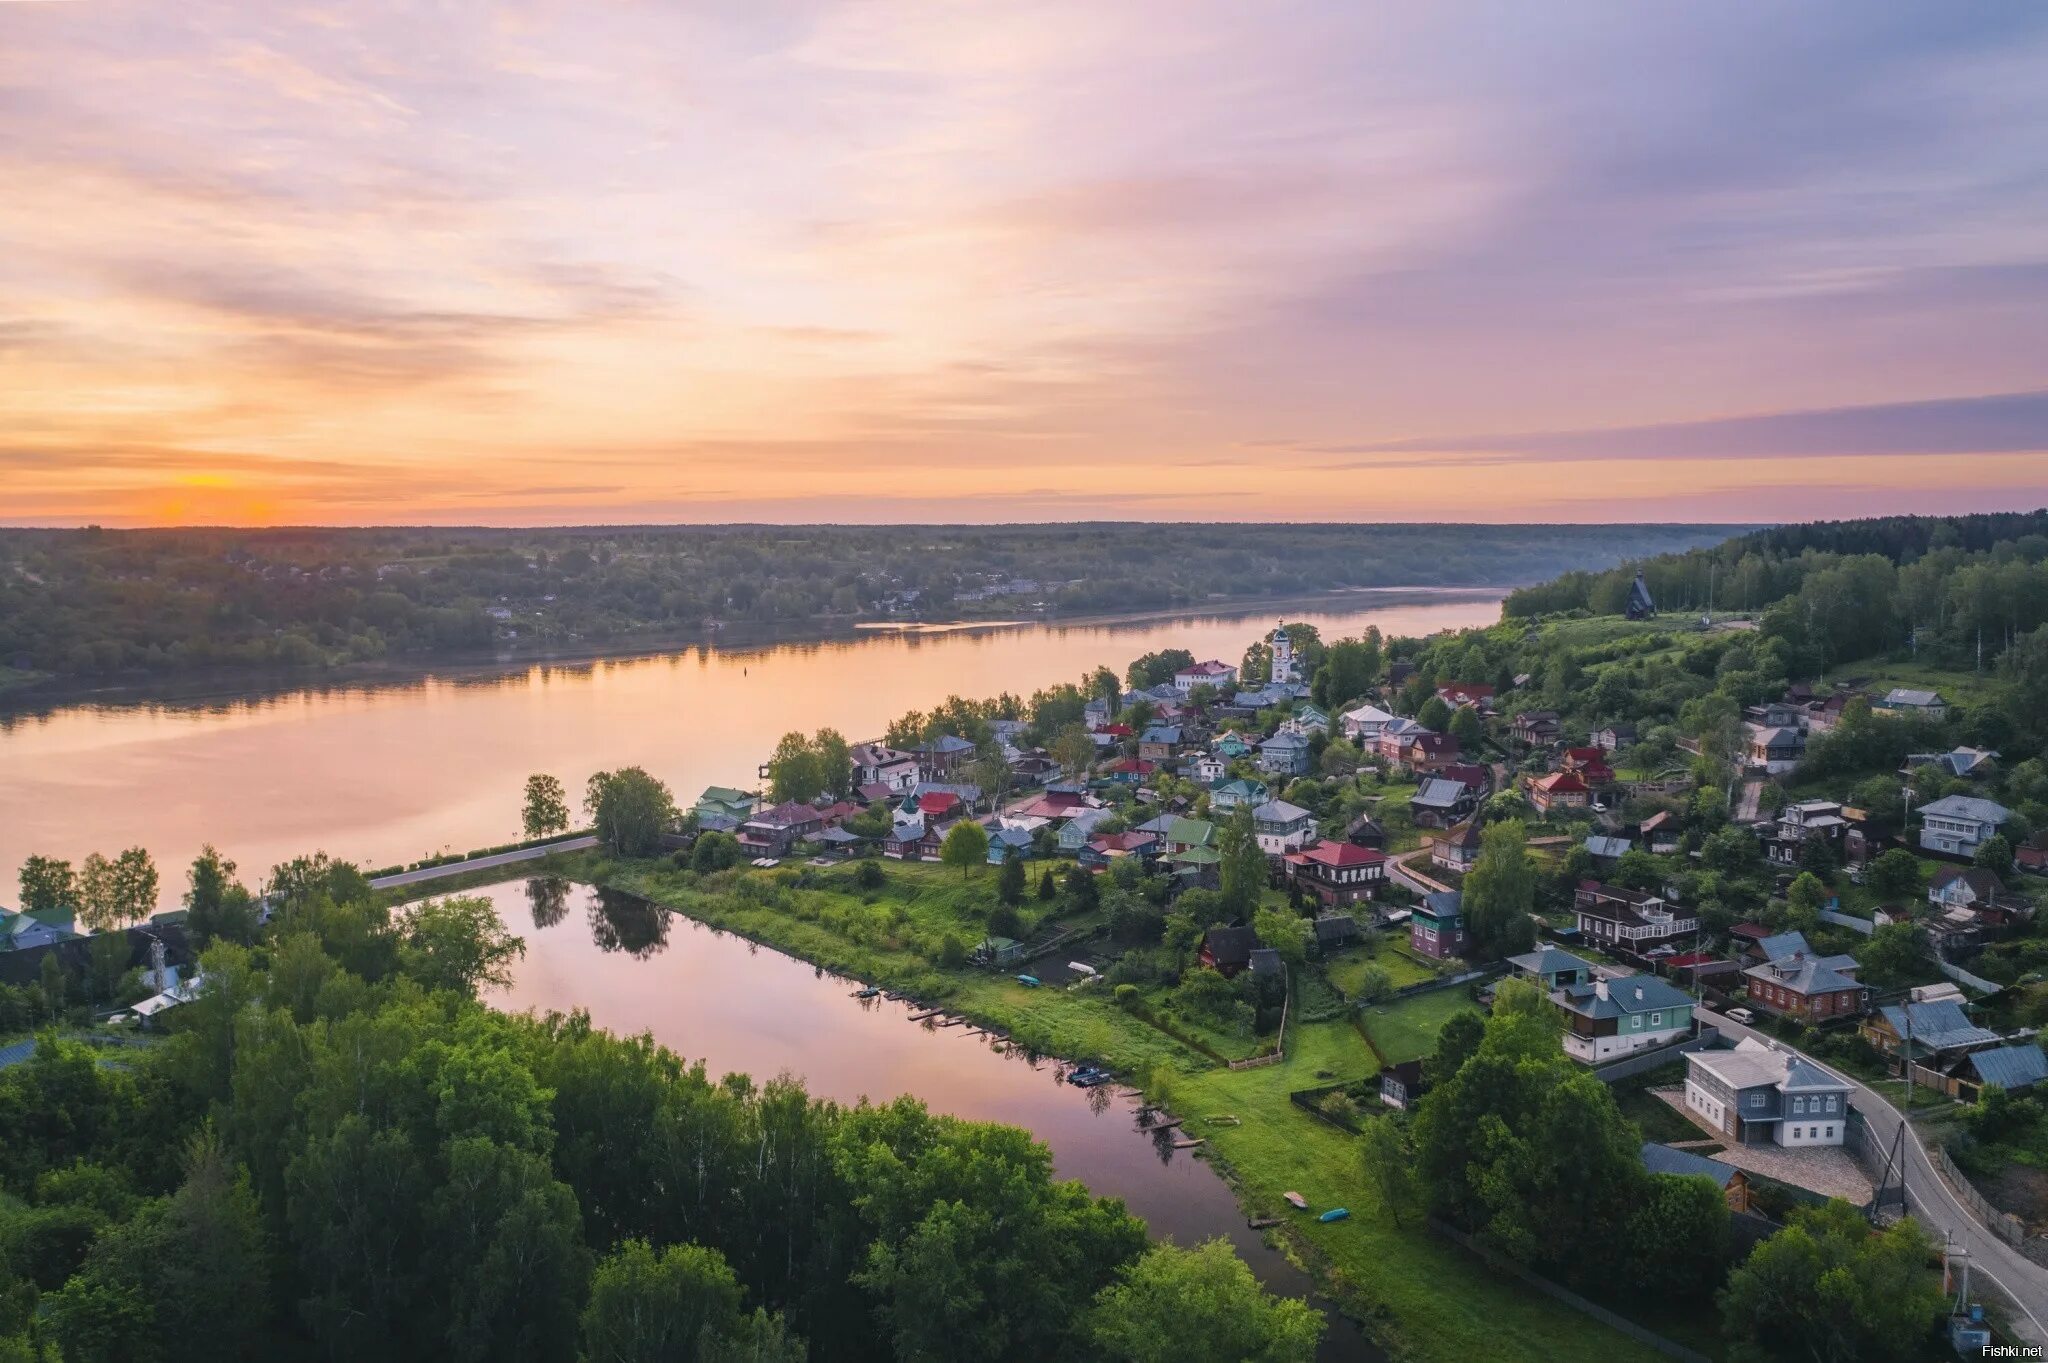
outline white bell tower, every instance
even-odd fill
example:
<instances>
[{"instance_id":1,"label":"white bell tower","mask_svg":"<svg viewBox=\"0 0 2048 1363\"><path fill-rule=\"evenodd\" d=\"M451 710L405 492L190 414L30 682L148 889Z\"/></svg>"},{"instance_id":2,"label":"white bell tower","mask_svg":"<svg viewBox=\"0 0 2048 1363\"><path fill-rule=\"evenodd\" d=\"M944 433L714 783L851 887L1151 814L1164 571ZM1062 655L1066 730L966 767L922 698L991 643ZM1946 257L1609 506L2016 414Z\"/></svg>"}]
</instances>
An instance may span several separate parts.
<instances>
[{"instance_id":1,"label":"white bell tower","mask_svg":"<svg viewBox=\"0 0 2048 1363\"><path fill-rule=\"evenodd\" d=\"M1276 622L1276 628L1270 637L1271 662L1270 679L1273 683L1299 683L1298 663L1289 637L1284 628L1284 623Z\"/></svg>"}]
</instances>

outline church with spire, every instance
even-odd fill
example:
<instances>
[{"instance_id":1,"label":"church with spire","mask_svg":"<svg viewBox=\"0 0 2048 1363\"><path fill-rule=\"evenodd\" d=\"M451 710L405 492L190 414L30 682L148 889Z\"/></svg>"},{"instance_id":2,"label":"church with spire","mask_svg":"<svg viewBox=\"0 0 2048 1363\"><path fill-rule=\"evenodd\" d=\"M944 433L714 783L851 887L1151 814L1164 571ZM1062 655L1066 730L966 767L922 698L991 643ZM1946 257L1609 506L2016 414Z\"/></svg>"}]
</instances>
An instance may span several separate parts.
<instances>
[{"instance_id":1,"label":"church with spire","mask_svg":"<svg viewBox=\"0 0 2048 1363\"><path fill-rule=\"evenodd\" d=\"M1299 662L1283 622L1276 622L1276 627L1268 640L1271 656L1270 681L1277 684L1297 684L1301 682Z\"/></svg>"}]
</instances>

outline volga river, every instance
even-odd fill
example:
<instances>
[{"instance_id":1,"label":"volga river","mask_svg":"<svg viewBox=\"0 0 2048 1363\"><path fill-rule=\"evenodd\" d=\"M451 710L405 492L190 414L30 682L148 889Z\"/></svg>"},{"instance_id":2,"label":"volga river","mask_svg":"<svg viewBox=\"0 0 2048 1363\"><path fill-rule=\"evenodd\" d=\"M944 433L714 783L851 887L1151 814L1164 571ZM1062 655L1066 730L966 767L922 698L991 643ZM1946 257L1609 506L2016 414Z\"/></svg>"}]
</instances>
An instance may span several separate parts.
<instances>
[{"instance_id":1,"label":"volga river","mask_svg":"<svg viewBox=\"0 0 2048 1363\"><path fill-rule=\"evenodd\" d=\"M854 741L878 735L899 714L957 696L1018 695L1165 647L1186 647L1198 657L1236 660L1272 617L1238 611L1107 625L872 631L850 639L726 650L711 646L618 661L429 675L418 680L289 690L202 700L84 704L0 717L0 904L11 903L13 871L32 852L71 859L143 845L161 867L167 907L183 892L183 870L203 843L217 844L252 882L278 862L317 849L373 867L517 839L522 783L531 772L554 772L576 797L591 772L629 764L648 768L687 802L708 783L753 787L758 766L784 731L832 726ZM1386 635L1418 635L1497 620L1500 593L1391 589L1345 597L1341 606L1287 611L1335 639L1375 625Z\"/></svg>"},{"instance_id":2,"label":"volga river","mask_svg":"<svg viewBox=\"0 0 2048 1363\"><path fill-rule=\"evenodd\" d=\"M753 785L757 766L783 731L833 726L855 740L879 733L895 715L957 695L1022 694L1166 646L1233 661L1272 622L1267 614L1236 611L1121 624L869 632L853 639L735 649L703 648L613 662L432 675L410 682L310 688L205 700L81 704L0 718L0 903L9 899L13 869L31 852L72 858L141 844L163 869L163 901L176 903L187 862L209 840L238 862L252 882L277 861L318 848L371 866L514 839L524 777L549 770L577 791L591 771L632 763L648 768L688 800L706 784ZM1140 1128L1128 1099L1064 1084L1058 1064L1000 1052L963 1029L912 1025L904 1005L853 999L850 983L783 955L617 895L517 879L488 891L529 948L512 987L492 1002L511 1009L588 1009L601 1027L653 1036L718 1073L798 1074L817 1095L849 1102L910 1092L941 1112L1020 1125L1048 1144L1060 1174L1127 1202L1158 1233L1186 1243L1223 1235L1275 1291L1304 1295L1308 1279L1250 1231L1228 1188L1200 1161ZM1498 593L1393 591L1348 597L1339 608L1287 611L1336 639L1376 625L1384 634L1418 635L1497 619ZM1382 1357L1353 1324L1333 1318L1319 1357L1326 1363L1362 1363Z\"/></svg>"}]
</instances>

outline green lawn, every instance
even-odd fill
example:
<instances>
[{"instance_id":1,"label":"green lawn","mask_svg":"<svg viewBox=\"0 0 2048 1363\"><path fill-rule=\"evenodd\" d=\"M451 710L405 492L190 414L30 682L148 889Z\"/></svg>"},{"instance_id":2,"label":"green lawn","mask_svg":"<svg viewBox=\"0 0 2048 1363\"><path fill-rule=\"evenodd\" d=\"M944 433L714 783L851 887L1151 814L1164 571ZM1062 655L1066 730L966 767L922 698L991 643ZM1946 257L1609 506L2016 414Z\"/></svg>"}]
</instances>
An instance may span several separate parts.
<instances>
[{"instance_id":1,"label":"green lawn","mask_svg":"<svg viewBox=\"0 0 2048 1363\"><path fill-rule=\"evenodd\" d=\"M1349 999L1358 995L1366 968L1375 965L1386 971L1397 989L1435 978L1439 971L1389 944L1383 943L1376 955L1368 955L1363 949L1352 949L1326 963L1325 970L1331 983Z\"/></svg>"},{"instance_id":2,"label":"green lawn","mask_svg":"<svg viewBox=\"0 0 2048 1363\"><path fill-rule=\"evenodd\" d=\"M1355 1138L1292 1105L1290 1091L1375 1074L1373 1051L1347 1019L1289 1026L1286 1058L1278 1064L1234 1072L1115 1004L1106 986L1028 989L1005 973L939 969L920 947L947 931L976 940L994 880L987 872L966 881L940 867L888 863L886 888L864 896L851 885L851 868L826 873L820 888L710 892L662 862L613 862L594 854L561 860L557 870L641 894L711 924L767 942L821 965L937 999L1022 1041L1071 1058L1101 1059L1149 1086L1209 1144L1204 1150L1234 1182L1248 1210L1290 1217L1286 1233L1304 1247L1326 1290L1371 1325L1396 1357L1418 1363L1463 1363L1476 1357L1510 1363L1582 1363L1589 1358L1649 1363L1659 1356L1538 1294L1498 1279L1473 1257L1426 1234L1411 1215L1402 1226L1373 1198L1356 1164ZM1396 1060L1427 1054L1445 1017L1470 1003L1464 990L1428 993L1367 1014L1375 1040ZM1346 1205L1353 1218L1326 1226L1289 1212L1279 1193L1299 1190L1318 1210ZM1383 947L1382 963L1398 974L1424 969ZM1236 1125L1209 1121L1220 1114L1235 1117Z\"/></svg>"},{"instance_id":3,"label":"green lawn","mask_svg":"<svg viewBox=\"0 0 2048 1363\"><path fill-rule=\"evenodd\" d=\"M1363 1011L1364 1026L1390 1064L1421 1058L1434 1051L1437 1033L1454 1013L1478 1007L1463 988L1448 988L1417 995L1386 1006L1370 1007Z\"/></svg>"},{"instance_id":4,"label":"green lawn","mask_svg":"<svg viewBox=\"0 0 2048 1363\"><path fill-rule=\"evenodd\" d=\"M1412 1213L1398 1226L1365 1184L1356 1160L1356 1139L1288 1103L1286 1093L1327 1081L1320 1074L1363 1077L1373 1072L1372 1054L1343 1022L1298 1028L1286 1063L1235 1073L1214 1067L1174 1079L1174 1110L1192 1117L1187 1129L1204 1138L1252 1211L1287 1217L1288 1233L1306 1242L1327 1267L1326 1286L1354 1314L1372 1321L1395 1358L1463 1363L1482 1358L1490 1363L1584 1363L1589 1359L1647 1363L1660 1355L1485 1269L1478 1261L1421 1230ZM1298 1190L1316 1213L1340 1205L1352 1211L1350 1220L1325 1225L1289 1209L1280 1195ZM1237 1115L1241 1126L1213 1124L1204 1119L1217 1114Z\"/></svg>"}]
</instances>

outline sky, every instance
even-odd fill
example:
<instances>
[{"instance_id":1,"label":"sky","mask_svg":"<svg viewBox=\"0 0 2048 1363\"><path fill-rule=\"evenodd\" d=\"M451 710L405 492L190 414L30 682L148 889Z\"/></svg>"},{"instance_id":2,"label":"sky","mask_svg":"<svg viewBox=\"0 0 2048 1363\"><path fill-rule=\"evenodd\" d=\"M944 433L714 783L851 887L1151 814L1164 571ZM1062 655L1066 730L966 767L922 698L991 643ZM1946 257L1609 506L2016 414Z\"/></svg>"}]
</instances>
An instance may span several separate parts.
<instances>
[{"instance_id":1,"label":"sky","mask_svg":"<svg viewBox=\"0 0 2048 1363\"><path fill-rule=\"evenodd\" d=\"M2041 506L2048 493L2048 7L1815 0L1808 4L1074 2L350 0L0 0L0 524L1184 520L1758 521Z\"/></svg>"}]
</instances>

